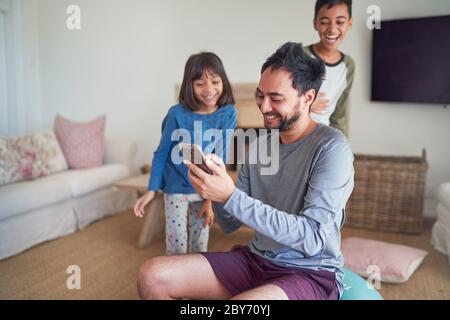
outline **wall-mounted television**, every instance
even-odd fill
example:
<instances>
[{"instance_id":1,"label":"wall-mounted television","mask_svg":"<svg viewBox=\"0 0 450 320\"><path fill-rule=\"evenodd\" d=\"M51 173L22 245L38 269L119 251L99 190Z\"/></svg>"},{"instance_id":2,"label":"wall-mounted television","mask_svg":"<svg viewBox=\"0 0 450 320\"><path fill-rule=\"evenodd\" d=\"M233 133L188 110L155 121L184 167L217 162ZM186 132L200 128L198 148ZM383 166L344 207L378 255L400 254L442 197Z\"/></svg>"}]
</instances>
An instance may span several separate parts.
<instances>
[{"instance_id":1,"label":"wall-mounted television","mask_svg":"<svg viewBox=\"0 0 450 320\"><path fill-rule=\"evenodd\" d=\"M372 101L401 102L424 103L446 105L450 105L450 15L443 16L385 21L381 21L381 28L373 30L372 63L372 80L371 97Z\"/></svg>"}]
</instances>

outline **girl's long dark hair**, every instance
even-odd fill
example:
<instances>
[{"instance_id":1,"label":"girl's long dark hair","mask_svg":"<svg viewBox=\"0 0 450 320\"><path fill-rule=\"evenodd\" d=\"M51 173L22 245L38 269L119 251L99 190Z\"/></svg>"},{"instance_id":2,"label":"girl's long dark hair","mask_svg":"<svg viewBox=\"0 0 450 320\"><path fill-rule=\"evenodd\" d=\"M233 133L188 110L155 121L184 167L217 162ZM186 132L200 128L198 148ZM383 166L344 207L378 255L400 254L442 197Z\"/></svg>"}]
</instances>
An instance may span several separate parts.
<instances>
[{"instance_id":1,"label":"girl's long dark hair","mask_svg":"<svg viewBox=\"0 0 450 320\"><path fill-rule=\"evenodd\" d=\"M194 94L193 85L193 81L200 79L206 70L221 77L223 85L223 91L221 96L218 101L218 107L229 104L235 104L235 100L233 94L232 89L221 60L216 54L209 52L201 52L201 53L190 56L186 63L184 72L183 81L180 89L179 98L179 102L184 104L189 108L194 111L199 109L199 104Z\"/></svg>"}]
</instances>

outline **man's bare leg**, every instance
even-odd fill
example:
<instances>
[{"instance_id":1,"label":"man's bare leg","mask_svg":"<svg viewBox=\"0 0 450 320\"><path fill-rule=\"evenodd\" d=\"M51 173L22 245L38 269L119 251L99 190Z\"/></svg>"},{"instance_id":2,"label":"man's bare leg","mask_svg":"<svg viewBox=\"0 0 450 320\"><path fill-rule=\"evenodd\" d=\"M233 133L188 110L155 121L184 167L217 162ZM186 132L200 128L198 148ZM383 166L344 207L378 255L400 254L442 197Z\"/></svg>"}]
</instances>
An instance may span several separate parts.
<instances>
[{"instance_id":1,"label":"man's bare leg","mask_svg":"<svg viewBox=\"0 0 450 320\"><path fill-rule=\"evenodd\" d=\"M232 298L230 294L216 276L211 266L206 258L200 254L185 254L181 255L163 256L153 258L144 263L139 269L137 277L137 288L141 299L179 299L183 298L194 299L227 299Z\"/></svg>"},{"instance_id":2,"label":"man's bare leg","mask_svg":"<svg viewBox=\"0 0 450 320\"><path fill-rule=\"evenodd\" d=\"M275 285L271 284L267 284L256 288L248 290L237 295L231 298L234 300L287 300L289 299L285 292L279 287Z\"/></svg>"}]
</instances>

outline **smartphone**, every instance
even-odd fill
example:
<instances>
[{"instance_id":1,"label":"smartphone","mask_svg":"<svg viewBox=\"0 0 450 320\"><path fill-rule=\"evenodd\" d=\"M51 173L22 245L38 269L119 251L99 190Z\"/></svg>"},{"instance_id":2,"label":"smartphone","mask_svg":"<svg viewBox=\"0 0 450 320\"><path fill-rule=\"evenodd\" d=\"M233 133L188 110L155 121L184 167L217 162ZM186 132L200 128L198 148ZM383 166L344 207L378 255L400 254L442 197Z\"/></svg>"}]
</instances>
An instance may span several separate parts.
<instances>
[{"instance_id":1,"label":"smartphone","mask_svg":"<svg viewBox=\"0 0 450 320\"><path fill-rule=\"evenodd\" d=\"M198 166L200 168L207 173L212 175L213 173L207 166L206 164L205 157L199 144L179 143L179 147L183 155L183 158Z\"/></svg>"}]
</instances>

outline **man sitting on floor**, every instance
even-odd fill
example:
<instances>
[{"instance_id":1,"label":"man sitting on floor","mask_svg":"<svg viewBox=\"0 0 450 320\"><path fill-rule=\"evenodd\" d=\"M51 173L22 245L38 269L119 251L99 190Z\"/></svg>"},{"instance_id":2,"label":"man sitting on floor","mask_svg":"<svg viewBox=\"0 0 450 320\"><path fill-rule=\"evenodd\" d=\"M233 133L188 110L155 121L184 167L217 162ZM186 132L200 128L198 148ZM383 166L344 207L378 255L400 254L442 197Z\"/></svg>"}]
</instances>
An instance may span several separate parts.
<instances>
[{"instance_id":1,"label":"man sitting on floor","mask_svg":"<svg viewBox=\"0 0 450 320\"><path fill-rule=\"evenodd\" d=\"M138 291L143 299L294 299L338 299L343 291L343 259L340 249L341 230L344 220L344 208L353 188L353 153L344 135L337 130L313 121L310 116L310 108L320 88L324 74L324 63L305 54L300 43L285 43L264 63L260 80L256 93L256 102L264 117L265 128L272 129L271 134L259 137L267 146L271 135L279 130L279 153L271 156L279 156L279 170L271 175L261 175L262 163L244 163L239 173L236 187L226 171L223 161L215 155L208 155L207 165L215 174L210 175L191 163L186 163L189 168L189 177L198 194L203 198L213 200L216 220L226 233L236 231L243 224L255 229L255 235L249 246L234 246L230 252L204 253L158 257L152 258L141 266L138 275ZM253 143L249 149L247 160L257 153L259 143Z\"/></svg>"}]
</instances>

